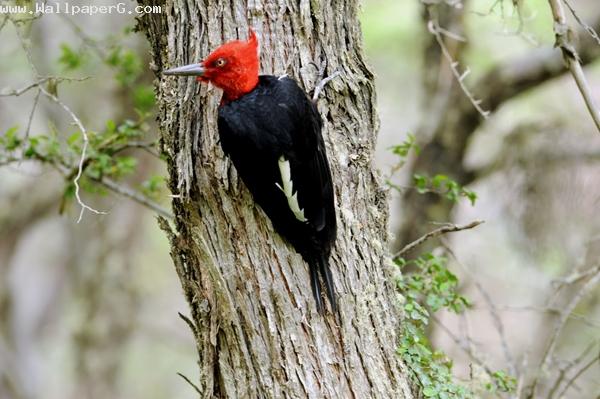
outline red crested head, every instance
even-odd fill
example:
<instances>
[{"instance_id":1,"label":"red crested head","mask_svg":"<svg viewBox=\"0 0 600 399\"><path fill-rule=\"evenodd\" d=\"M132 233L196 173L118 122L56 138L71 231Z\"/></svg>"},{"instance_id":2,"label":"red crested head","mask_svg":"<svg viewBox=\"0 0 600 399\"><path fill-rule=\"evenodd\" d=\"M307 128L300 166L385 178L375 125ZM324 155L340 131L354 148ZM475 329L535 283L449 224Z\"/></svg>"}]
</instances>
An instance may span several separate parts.
<instances>
[{"instance_id":1,"label":"red crested head","mask_svg":"<svg viewBox=\"0 0 600 399\"><path fill-rule=\"evenodd\" d=\"M223 100L232 101L253 90L258 83L259 62L258 55L258 43L256 35L250 28L248 41L237 40L226 43L219 47L210 54L200 63L172 69L162 72L168 75L191 76L197 76L197 80L203 82L210 82L223 90Z\"/></svg>"},{"instance_id":2,"label":"red crested head","mask_svg":"<svg viewBox=\"0 0 600 399\"><path fill-rule=\"evenodd\" d=\"M258 83L259 64L258 55L258 42L254 31L250 29L249 34L249 38L247 42L238 40L229 42L221 46L208 55L203 62L205 72L203 76L198 77L198 80L205 82L209 81L224 91L224 98L229 101L234 100L251 91L255 88Z\"/></svg>"}]
</instances>

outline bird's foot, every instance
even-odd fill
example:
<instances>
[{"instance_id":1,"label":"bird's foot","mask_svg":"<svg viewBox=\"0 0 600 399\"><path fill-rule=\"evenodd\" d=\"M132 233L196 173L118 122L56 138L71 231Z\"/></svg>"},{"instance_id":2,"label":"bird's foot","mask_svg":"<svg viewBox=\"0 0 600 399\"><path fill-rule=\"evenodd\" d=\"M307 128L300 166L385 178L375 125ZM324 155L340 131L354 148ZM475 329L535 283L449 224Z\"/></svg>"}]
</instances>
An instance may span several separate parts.
<instances>
[{"instance_id":1,"label":"bird's foot","mask_svg":"<svg viewBox=\"0 0 600 399\"><path fill-rule=\"evenodd\" d=\"M338 69L331 75L327 77L324 77L325 72L326 68L326 61L323 61L319 69L318 78L318 82L315 87L312 99L313 103L317 101L320 94L324 88L330 81L334 79L342 73Z\"/></svg>"}]
</instances>

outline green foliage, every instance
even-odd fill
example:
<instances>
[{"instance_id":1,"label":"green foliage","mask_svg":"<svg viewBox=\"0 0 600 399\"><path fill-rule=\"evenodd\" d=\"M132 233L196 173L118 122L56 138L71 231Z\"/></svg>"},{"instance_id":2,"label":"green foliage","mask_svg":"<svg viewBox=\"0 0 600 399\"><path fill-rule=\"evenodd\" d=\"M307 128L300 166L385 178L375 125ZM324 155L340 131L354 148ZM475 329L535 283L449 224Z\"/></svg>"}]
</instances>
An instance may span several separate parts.
<instances>
[{"instance_id":1,"label":"green foliage","mask_svg":"<svg viewBox=\"0 0 600 399\"><path fill-rule=\"evenodd\" d=\"M129 28L101 39L83 34L83 30L74 25L79 44L67 43L60 44L60 54L57 60L59 67L65 71L82 71L94 75L108 70L122 90L123 94L120 99L124 105L133 104L133 110L128 111L137 116L136 120L124 119L120 124L112 120L107 120L103 129L96 131L88 127L85 157L81 160L84 144L82 131L59 132L50 120L48 132L37 132L25 135L19 135L19 129L15 126L0 134L0 166L25 160L38 161L59 171L65 177L65 187L61 209L74 197L75 189L74 178L78 176L80 164L83 173L78 181L81 188L85 191L96 194L105 194L105 185L120 193L133 191L114 189L116 183L135 173L138 163L134 150L143 149L156 156L155 141L146 139L150 134L148 122L155 104L155 96L149 82L144 82L143 65L140 55L123 45L127 36L133 34L133 29ZM164 179L159 176L153 176L142 184L140 194L155 198L159 197L164 186ZM45 90L58 98L58 85L68 77L61 77L47 79Z\"/></svg>"},{"instance_id":2,"label":"green foliage","mask_svg":"<svg viewBox=\"0 0 600 399\"><path fill-rule=\"evenodd\" d=\"M432 313L445 309L457 314L465 311L471 305L468 299L458 293L458 279L447 267L447 259L428 253L412 261L407 261L401 258L395 261L404 274L397 281L397 287L405 297L403 308L405 315L401 332L400 344L397 351L411 371L415 382L422 388L422 393L426 398L447 399L453 398L467 399L476 398L472 390L456 381L452 373L452 361L442 352L433 350L426 334L426 330ZM492 382L487 382L484 387L489 392L512 392L515 388L514 379L502 371L498 371L491 374Z\"/></svg>"},{"instance_id":3,"label":"green foliage","mask_svg":"<svg viewBox=\"0 0 600 399\"><path fill-rule=\"evenodd\" d=\"M129 49L125 49L120 46L114 46L105 61L106 64L114 68L116 71L115 79L123 86L131 86L138 78L142 71L142 64L138 55Z\"/></svg>"},{"instance_id":4,"label":"green foliage","mask_svg":"<svg viewBox=\"0 0 600 399\"><path fill-rule=\"evenodd\" d=\"M509 375L505 372L501 370L495 372L491 374L492 382L487 383L485 387L487 391L492 393L499 392L505 392L507 393L516 391L517 385L517 381L515 377Z\"/></svg>"},{"instance_id":5,"label":"green foliage","mask_svg":"<svg viewBox=\"0 0 600 399\"><path fill-rule=\"evenodd\" d=\"M156 199L166 186L166 184L164 176L158 175L154 175L142 183L142 192L148 197Z\"/></svg>"},{"instance_id":6,"label":"green foliage","mask_svg":"<svg viewBox=\"0 0 600 399\"><path fill-rule=\"evenodd\" d=\"M416 138L413 134L409 133L406 138L401 144L389 147L393 154L398 156L403 159L407 157L412 149L418 155L420 152L420 148L416 142Z\"/></svg>"},{"instance_id":7,"label":"green foliage","mask_svg":"<svg viewBox=\"0 0 600 399\"><path fill-rule=\"evenodd\" d=\"M451 179L446 175L440 174L431 177L419 174L415 174L413 177L413 182L419 193L437 193L445 196L450 202L457 202L461 198L467 198L472 205L474 205L477 199L477 194L474 192L465 188L455 181Z\"/></svg>"},{"instance_id":8,"label":"green foliage","mask_svg":"<svg viewBox=\"0 0 600 399\"><path fill-rule=\"evenodd\" d=\"M77 69L83 66L86 60L86 53L83 51L75 51L67 44L62 43L60 47L61 49L61 54L58 60L59 64L61 64L64 69L68 71Z\"/></svg>"},{"instance_id":9,"label":"green foliage","mask_svg":"<svg viewBox=\"0 0 600 399\"><path fill-rule=\"evenodd\" d=\"M397 265L404 270L410 265L415 269L412 273L405 272L402 277L397 283L399 289L405 297L404 310L406 316L402 327L400 344L398 352L412 372L416 382L420 385L424 396L428 398L474 398L473 394L465 387L455 382L452 373L452 362L441 352L432 350L425 331L430 319L430 311L435 312L445 307L454 312L462 312L469 304L468 300L457 293L458 279L446 268L446 259L429 254L425 254L414 261L408 262L401 258L396 261Z\"/></svg>"},{"instance_id":10,"label":"green foliage","mask_svg":"<svg viewBox=\"0 0 600 399\"><path fill-rule=\"evenodd\" d=\"M438 174L433 177L420 174L413 174L413 181L414 187L420 194L430 193L434 193L442 195L451 202L458 202L460 198L467 198L470 202L473 206L477 199L477 194L473 191L467 189L444 174ZM420 148L414 135L409 133L406 138L401 144L392 146L388 148L392 153L398 157L398 161L392 169L392 176L401 168L403 167L409 154L413 152L418 156L420 152ZM392 183L390 177L386 182L391 188L401 191L405 188L396 185Z\"/></svg>"},{"instance_id":11,"label":"green foliage","mask_svg":"<svg viewBox=\"0 0 600 399\"><path fill-rule=\"evenodd\" d=\"M18 130L18 126L13 126L7 130L3 136L0 136L0 146L5 147L7 151L11 151L19 147L21 143L21 139L17 135Z\"/></svg>"},{"instance_id":12,"label":"green foliage","mask_svg":"<svg viewBox=\"0 0 600 399\"><path fill-rule=\"evenodd\" d=\"M140 85L134 88L133 95L133 100L135 109L142 113L146 113L150 111L154 107L155 103L155 98L154 91L152 87L148 85Z\"/></svg>"},{"instance_id":13,"label":"green foliage","mask_svg":"<svg viewBox=\"0 0 600 399\"><path fill-rule=\"evenodd\" d=\"M127 150L140 147L152 148L155 143L140 143L134 140L142 138L148 133L143 119L136 121L126 120L118 125L112 120L107 120L105 129L99 132L88 132L89 143L83 163L83 174L80 186L86 191L96 194L106 193L93 183L99 181L103 178L109 178L118 181L134 173L137 165L137 158L123 152ZM83 144L83 135L78 131L74 132L62 141L59 135L52 126L49 133L25 138L18 137L18 127L12 127L0 137L0 165L21 160L35 160L52 166L65 175L64 201L72 198L74 193L74 186L72 180L77 173ZM141 191L149 196L157 197L165 183L161 177L153 176Z\"/></svg>"}]
</instances>

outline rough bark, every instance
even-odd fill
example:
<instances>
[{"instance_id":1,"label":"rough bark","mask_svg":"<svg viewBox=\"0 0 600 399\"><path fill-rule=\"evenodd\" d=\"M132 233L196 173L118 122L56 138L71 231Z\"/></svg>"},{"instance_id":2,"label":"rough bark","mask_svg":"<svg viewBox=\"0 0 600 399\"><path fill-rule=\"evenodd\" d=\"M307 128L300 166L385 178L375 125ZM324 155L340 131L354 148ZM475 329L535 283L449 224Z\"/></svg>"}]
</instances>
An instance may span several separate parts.
<instances>
[{"instance_id":1,"label":"rough bark","mask_svg":"<svg viewBox=\"0 0 600 399\"><path fill-rule=\"evenodd\" d=\"M202 397L411 398L407 371L396 354L399 307L392 280L394 271L387 258L387 196L371 166L377 130L373 76L363 59L356 0L287 0L269 1L221 0L178 0L165 2L161 14L142 16L140 26L146 32L152 48L155 71L200 60L227 39L246 38L249 22L261 39L261 73L293 75L308 92L313 88L322 61L326 61L326 76L338 70L343 74L328 84L317 105L324 120L324 135L335 182L338 217L338 238L331 262L335 286L339 295L340 319L317 314L311 292L307 266L298 254L276 234L263 212L257 208L220 148L216 127L216 110L220 96L217 90L188 79L158 78L157 85L161 134L170 174L169 185L174 195L175 228L171 231L166 221L160 222L170 237L172 257L191 309L191 325L197 341L200 369L199 388Z\"/></svg>"}]
</instances>

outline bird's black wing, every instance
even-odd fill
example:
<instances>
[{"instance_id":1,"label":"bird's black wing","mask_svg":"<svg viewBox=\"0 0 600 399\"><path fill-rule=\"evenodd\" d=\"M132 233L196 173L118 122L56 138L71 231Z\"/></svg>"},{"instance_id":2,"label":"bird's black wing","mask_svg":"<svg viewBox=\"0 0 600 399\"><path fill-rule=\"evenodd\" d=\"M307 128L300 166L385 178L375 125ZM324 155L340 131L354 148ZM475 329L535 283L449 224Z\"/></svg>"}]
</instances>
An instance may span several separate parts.
<instances>
[{"instance_id":1,"label":"bird's black wing","mask_svg":"<svg viewBox=\"0 0 600 399\"><path fill-rule=\"evenodd\" d=\"M321 240L329 241L335 233L335 217L332 179L321 131L322 124L320 116L314 105L294 80L286 77L261 76L259 86L252 92L238 100L221 107L219 111L219 130L224 151L229 154L239 173L257 201L272 219L281 218L280 209L269 211L275 204L288 203L282 189L283 185L280 161L289 162L291 183L301 211L303 211L306 221L316 233L322 232ZM288 204L283 212L294 215Z\"/></svg>"},{"instance_id":2,"label":"bird's black wing","mask_svg":"<svg viewBox=\"0 0 600 399\"><path fill-rule=\"evenodd\" d=\"M325 280L332 305L335 309L335 302L331 277L327 263L336 233L336 224L332 178L321 132L322 124L320 116L315 106L295 81L287 77L261 76L257 88L239 99L223 105L219 108L219 131L222 148L231 159L238 173L252 194L254 199L270 218L276 230L287 239L311 266L311 281L318 308L322 310L317 274L321 274Z\"/></svg>"}]
</instances>

